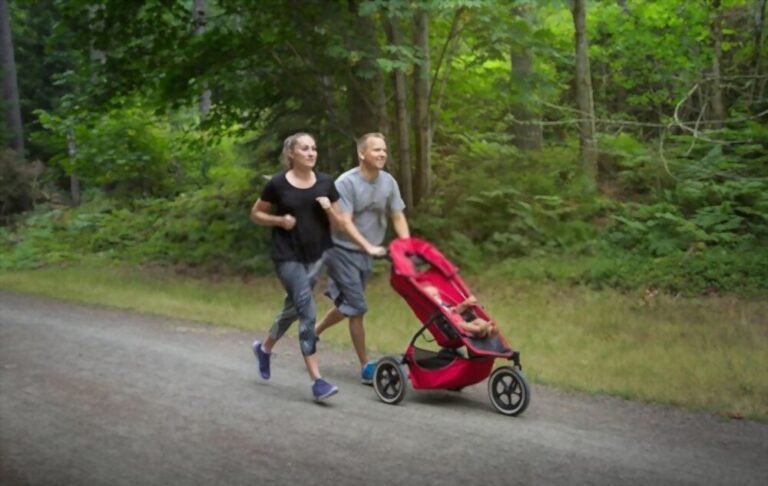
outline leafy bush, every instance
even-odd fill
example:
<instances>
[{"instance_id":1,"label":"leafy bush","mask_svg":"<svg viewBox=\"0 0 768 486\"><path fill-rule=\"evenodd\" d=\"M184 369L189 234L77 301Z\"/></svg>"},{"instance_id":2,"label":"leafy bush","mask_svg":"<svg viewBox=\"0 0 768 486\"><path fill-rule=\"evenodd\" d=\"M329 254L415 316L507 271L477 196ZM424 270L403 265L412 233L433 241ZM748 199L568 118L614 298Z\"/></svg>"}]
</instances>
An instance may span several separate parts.
<instances>
[{"instance_id":1,"label":"leafy bush","mask_svg":"<svg viewBox=\"0 0 768 486\"><path fill-rule=\"evenodd\" d=\"M270 269L267 246L267 231L260 231L249 220L249 209L256 196L245 181L237 191L230 187L209 187L180 195L174 199L141 199L130 204L98 196L75 209L54 209L43 208L27 217L23 223L13 231L6 231L0 235L0 245L6 247L0 256L0 268L25 268L44 264L77 259L84 255L99 255L114 259L138 263L155 262L204 267L210 269L237 268L260 272Z\"/></svg>"},{"instance_id":2,"label":"leafy bush","mask_svg":"<svg viewBox=\"0 0 768 486\"><path fill-rule=\"evenodd\" d=\"M20 159L13 151L3 149L0 153L0 224L8 221L11 215L30 209L35 200L40 196L36 186L36 179L43 169L40 163L27 163Z\"/></svg>"},{"instance_id":3,"label":"leafy bush","mask_svg":"<svg viewBox=\"0 0 768 486\"><path fill-rule=\"evenodd\" d=\"M464 143L456 153L445 156L435 161L435 187L433 196L413 213L412 224L416 233L441 243L454 258L465 265L480 266L494 260L562 249L583 245L597 236L597 227L591 222L603 214L611 204L608 200L586 191L584 181L576 172L575 152L566 146L550 148L522 155L504 136L493 135L485 139L463 139Z\"/></svg>"},{"instance_id":4,"label":"leafy bush","mask_svg":"<svg viewBox=\"0 0 768 486\"><path fill-rule=\"evenodd\" d=\"M600 171L601 187L612 197L622 200L649 200L653 194L673 184L674 180L664 162L650 146L627 133L619 133L615 135L602 134L599 139L600 152Z\"/></svg>"},{"instance_id":5,"label":"leafy bush","mask_svg":"<svg viewBox=\"0 0 768 486\"><path fill-rule=\"evenodd\" d=\"M757 244L768 236L768 163L768 130L764 127L750 126L741 132L725 130L712 136L731 138L729 144L708 144L689 137L677 137L677 144L670 147L670 154L678 156L670 161L669 177L662 186L657 186L650 201L624 203L613 217L614 223L606 233L605 240L621 248L656 256L664 256L695 248L713 247L734 248L746 243ZM640 169L636 167L626 171L637 175ZM645 180L638 176L635 181ZM684 152L680 145L686 145Z\"/></svg>"},{"instance_id":6,"label":"leafy bush","mask_svg":"<svg viewBox=\"0 0 768 486\"><path fill-rule=\"evenodd\" d=\"M78 112L70 116L40 111L38 117L45 131L36 133L34 138L55 155L51 161L68 175L75 173L88 186L105 188L118 197L170 197L207 180L208 170L222 155L222 151L208 141L202 132L185 130L184 120L170 120L154 115L150 109L132 100L124 100L115 107L103 113Z\"/></svg>"},{"instance_id":7,"label":"leafy bush","mask_svg":"<svg viewBox=\"0 0 768 486\"><path fill-rule=\"evenodd\" d=\"M768 289L768 251L761 248L744 248L737 251L718 249L673 254L656 258L639 255L618 254L595 259L590 267L580 275L577 281L599 287L607 287L629 289L647 288L651 287L688 296L726 292L748 295L764 294Z\"/></svg>"}]
</instances>

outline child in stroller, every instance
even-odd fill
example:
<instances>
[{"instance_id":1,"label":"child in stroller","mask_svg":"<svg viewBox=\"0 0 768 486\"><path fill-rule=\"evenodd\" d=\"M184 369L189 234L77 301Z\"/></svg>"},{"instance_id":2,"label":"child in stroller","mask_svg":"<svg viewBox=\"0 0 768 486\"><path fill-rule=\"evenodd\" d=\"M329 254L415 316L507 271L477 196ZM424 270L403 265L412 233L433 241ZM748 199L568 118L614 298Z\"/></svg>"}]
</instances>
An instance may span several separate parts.
<instances>
[{"instance_id":1,"label":"child in stroller","mask_svg":"<svg viewBox=\"0 0 768 486\"><path fill-rule=\"evenodd\" d=\"M406 387L404 367L408 372L408 379L414 389L438 389L459 390L488 378L488 389L491 402L496 410L506 415L519 415L527 408L530 398L529 386L521 370L520 354L511 348L483 307L478 304L458 274L458 269L428 242L415 238L393 240L388 249L392 265L390 284L403 297L422 324L402 356L385 356L378 361L374 375L374 388L379 398L386 403L397 404L404 398ZM426 330L442 350L435 352L419 347L416 343ZM503 358L513 362L514 366L493 367L495 358ZM458 351L462 347L466 348L466 356Z\"/></svg>"},{"instance_id":2,"label":"child in stroller","mask_svg":"<svg viewBox=\"0 0 768 486\"><path fill-rule=\"evenodd\" d=\"M492 321L487 321L475 315L471 310L472 307L478 305L476 298L471 295L457 305L453 306L443 300L438 288L430 283L422 285L422 289L442 306L454 313L461 315L463 319L459 324L462 330L468 332L474 336L482 338L487 337L492 337L498 334L498 330Z\"/></svg>"}]
</instances>

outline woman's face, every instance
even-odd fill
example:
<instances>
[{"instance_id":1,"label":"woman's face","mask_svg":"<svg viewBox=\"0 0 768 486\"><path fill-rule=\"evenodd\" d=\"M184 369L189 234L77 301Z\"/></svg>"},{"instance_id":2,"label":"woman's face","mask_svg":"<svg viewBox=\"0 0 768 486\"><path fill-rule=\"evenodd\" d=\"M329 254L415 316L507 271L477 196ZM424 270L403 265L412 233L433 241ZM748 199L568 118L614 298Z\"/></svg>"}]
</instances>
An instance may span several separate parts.
<instances>
[{"instance_id":1,"label":"woman's face","mask_svg":"<svg viewBox=\"0 0 768 486\"><path fill-rule=\"evenodd\" d=\"M294 169L299 167L312 169L315 166L317 158L317 150L315 141L311 136L304 135L297 139L290 154Z\"/></svg>"}]
</instances>

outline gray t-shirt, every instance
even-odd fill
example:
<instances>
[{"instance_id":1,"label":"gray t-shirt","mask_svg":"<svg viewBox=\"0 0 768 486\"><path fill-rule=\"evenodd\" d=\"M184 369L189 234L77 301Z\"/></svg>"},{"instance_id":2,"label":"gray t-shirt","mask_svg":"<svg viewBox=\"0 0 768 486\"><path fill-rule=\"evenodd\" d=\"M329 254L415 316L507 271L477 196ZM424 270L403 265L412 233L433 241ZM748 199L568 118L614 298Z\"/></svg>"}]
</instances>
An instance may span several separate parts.
<instances>
[{"instance_id":1,"label":"gray t-shirt","mask_svg":"<svg viewBox=\"0 0 768 486\"><path fill-rule=\"evenodd\" d=\"M368 181L360 173L359 166L345 172L336 179L335 184L340 196L339 203L343 213L352 214L353 222L362 235L373 245L381 245L384 240L387 227L387 221L392 213L403 211L405 207L397 182L389 172L380 171L375 181ZM362 249L343 232L334 232L333 237L334 243L345 248L359 251Z\"/></svg>"}]
</instances>

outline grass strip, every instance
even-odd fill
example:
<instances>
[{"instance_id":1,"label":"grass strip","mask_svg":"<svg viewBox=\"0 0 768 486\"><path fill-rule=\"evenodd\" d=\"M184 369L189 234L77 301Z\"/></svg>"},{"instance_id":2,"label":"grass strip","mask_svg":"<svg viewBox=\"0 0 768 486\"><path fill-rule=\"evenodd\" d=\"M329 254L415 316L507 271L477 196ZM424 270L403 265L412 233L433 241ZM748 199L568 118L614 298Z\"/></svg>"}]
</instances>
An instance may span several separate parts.
<instances>
[{"instance_id":1,"label":"grass strip","mask_svg":"<svg viewBox=\"0 0 768 486\"><path fill-rule=\"evenodd\" d=\"M685 299L662 295L645 298L641 295L546 284L528 284L467 277L474 292L497 321L506 339L522 353L524 369L531 381L584 392L609 394L631 399L670 405L768 422L768 302L719 297ZM85 303L106 305L135 311L194 320L253 331L255 335L265 333L280 305L283 293L275 278L257 278L246 281L236 278L194 278L159 269L86 263L24 271L0 272L0 288ZM365 322L369 349L376 354L401 353L420 325L406 304L389 286L385 277L379 276L369 284L370 312ZM323 341L339 346L350 346L346 325L341 324L323 334ZM322 316L331 303L319 295L324 283L318 286L318 316Z\"/></svg>"}]
</instances>

